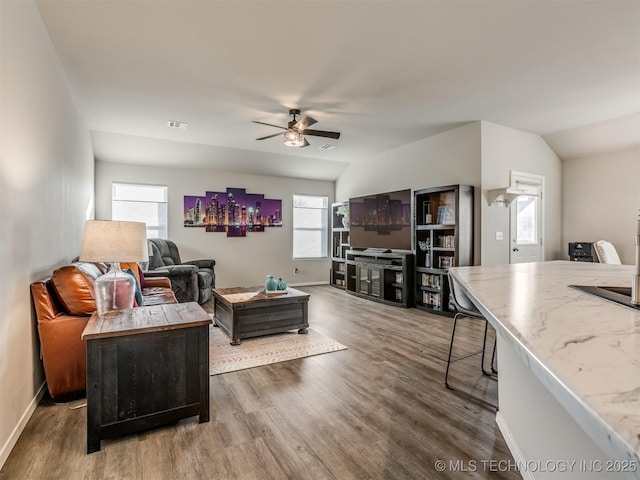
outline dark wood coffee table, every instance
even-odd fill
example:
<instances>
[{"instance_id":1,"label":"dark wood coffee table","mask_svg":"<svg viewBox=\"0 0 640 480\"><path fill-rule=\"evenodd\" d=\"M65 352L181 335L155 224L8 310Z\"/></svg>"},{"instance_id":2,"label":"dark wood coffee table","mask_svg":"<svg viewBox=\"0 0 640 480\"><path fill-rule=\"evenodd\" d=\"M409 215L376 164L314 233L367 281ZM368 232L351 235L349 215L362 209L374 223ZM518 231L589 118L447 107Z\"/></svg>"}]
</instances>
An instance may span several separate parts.
<instances>
[{"instance_id":1,"label":"dark wood coffee table","mask_svg":"<svg viewBox=\"0 0 640 480\"><path fill-rule=\"evenodd\" d=\"M235 287L231 288L214 289L213 294L215 301L215 324L224 330L231 339L231 345L239 345L242 339L289 331L297 329L300 334L308 334L308 303L310 295L289 287L284 294L266 294L263 287Z\"/></svg>"}]
</instances>

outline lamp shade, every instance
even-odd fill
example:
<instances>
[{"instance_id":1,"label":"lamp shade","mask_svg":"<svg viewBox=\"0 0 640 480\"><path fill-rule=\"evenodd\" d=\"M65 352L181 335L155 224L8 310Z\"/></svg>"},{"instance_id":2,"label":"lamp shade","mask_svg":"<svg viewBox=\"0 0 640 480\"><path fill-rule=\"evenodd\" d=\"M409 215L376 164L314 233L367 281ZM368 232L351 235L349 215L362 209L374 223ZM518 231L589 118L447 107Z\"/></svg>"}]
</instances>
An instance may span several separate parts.
<instances>
[{"instance_id":1,"label":"lamp shade","mask_svg":"<svg viewBox=\"0 0 640 480\"><path fill-rule=\"evenodd\" d=\"M138 222L91 220L86 222L79 260L81 261L96 262L141 262L148 261L148 254L145 223Z\"/></svg>"}]
</instances>

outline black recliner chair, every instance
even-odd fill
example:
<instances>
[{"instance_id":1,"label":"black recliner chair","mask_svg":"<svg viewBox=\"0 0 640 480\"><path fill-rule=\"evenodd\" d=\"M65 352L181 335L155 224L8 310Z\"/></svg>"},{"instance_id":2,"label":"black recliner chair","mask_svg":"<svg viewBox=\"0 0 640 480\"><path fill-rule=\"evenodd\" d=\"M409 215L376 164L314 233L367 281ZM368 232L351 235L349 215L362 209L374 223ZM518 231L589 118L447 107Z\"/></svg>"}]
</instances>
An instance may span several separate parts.
<instances>
[{"instance_id":1,"label":"black recliner chair","mask_svg":"<svg viewBox=\"0 0 640 480\"><path fill-rule=\"evenodd\" d=\"M207 259L182 262L176 244L170 240L156 239L148 239L152 249L149 253L149 261L148 270L153 271L157 270L162 271L168 276L177 299L180 303L194 301L203 304L212 298L212 290L215 286L215 260Z\"/></svg>"}]
</instances>

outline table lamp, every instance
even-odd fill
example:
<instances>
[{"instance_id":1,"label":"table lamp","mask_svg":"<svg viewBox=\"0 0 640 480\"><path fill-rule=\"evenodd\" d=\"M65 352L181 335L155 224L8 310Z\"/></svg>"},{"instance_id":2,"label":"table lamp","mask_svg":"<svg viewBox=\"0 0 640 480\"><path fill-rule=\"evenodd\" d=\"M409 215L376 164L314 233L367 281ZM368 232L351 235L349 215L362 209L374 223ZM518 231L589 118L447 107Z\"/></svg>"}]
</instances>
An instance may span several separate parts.
<instances>
[{"instance_id":1,"label":"table lamp","mask_svg":"<svg viewBox=\"0 0 640 480\"><path fill-rule=\"evenodd\" d=\"M122 271L120 267L120 262L143 262L148 260L148 255L145 223L137 222L91 220L86 222L79 261L111 263L109 272L96 279L94 286L97 314L102 316L114 311L128 310L132 308L136 285L134 277Z\"/></svg>"}]
</instances>

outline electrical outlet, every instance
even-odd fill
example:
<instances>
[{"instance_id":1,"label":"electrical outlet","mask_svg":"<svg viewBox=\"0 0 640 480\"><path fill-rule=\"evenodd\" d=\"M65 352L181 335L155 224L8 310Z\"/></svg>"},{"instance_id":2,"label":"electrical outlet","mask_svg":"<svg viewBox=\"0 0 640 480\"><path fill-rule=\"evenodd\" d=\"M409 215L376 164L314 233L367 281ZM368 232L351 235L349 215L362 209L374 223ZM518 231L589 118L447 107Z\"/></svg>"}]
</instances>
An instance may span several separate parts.
<instances>
[{"instance_id":1,"label":"electrical outlet","mask_svg":"<svg viewBox=\"0 0 640 480\"><path fill-rule=\"evenodd\" d=\"M298 275L299 271L299 269L298 268L294 268L293 273L294 275Z\"/></svg>"}]
</instances>

